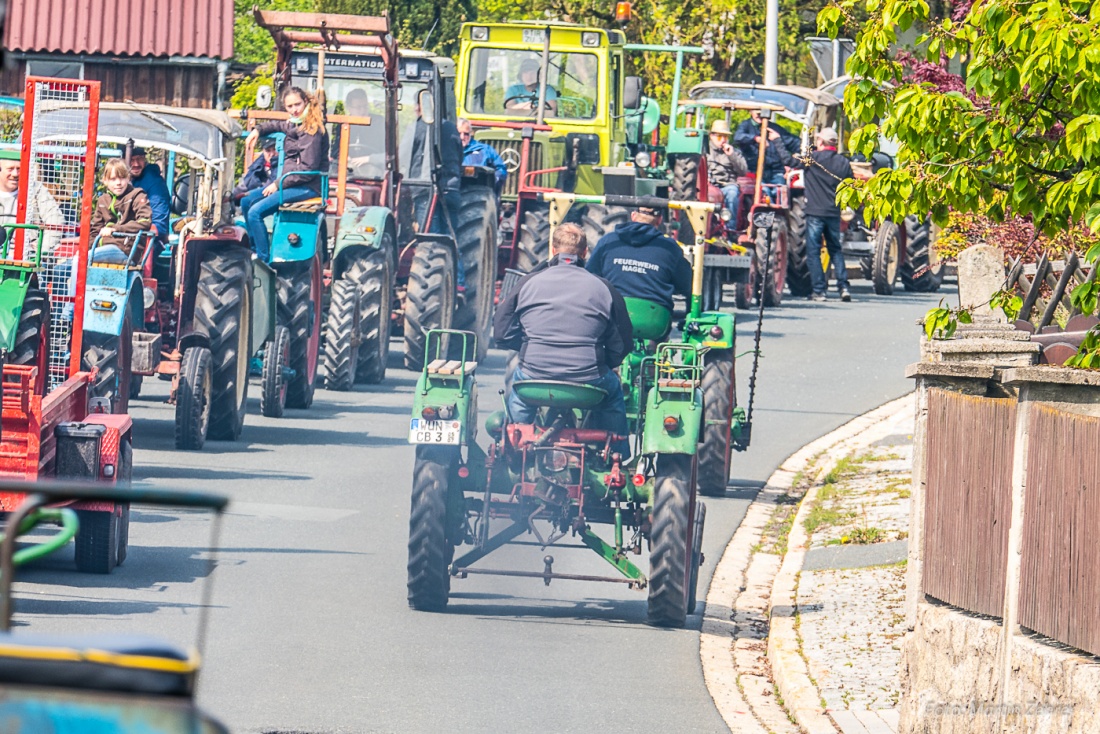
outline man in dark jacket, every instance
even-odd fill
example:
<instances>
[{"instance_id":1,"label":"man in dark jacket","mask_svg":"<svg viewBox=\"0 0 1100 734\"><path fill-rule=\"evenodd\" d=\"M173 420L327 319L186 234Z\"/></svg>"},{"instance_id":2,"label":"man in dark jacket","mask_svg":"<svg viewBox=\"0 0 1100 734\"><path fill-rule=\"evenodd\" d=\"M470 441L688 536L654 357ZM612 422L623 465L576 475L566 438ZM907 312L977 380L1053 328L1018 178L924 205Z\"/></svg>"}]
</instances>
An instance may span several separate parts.
<instances>
[{"instance_id":1,"label":"man in dark jacket","mask_svg":"<svg viewBox=\"0 0 1100 734\"><path fill-rule=\"evenodd\" d=\"M606 280L625 297L644 299L658 304L672 311L674 294L690 298L692 283L692 268L679 245L658 230L662 215L657 210L640 207L631 213L631 223L620 225L600 239L586 265L588 271Z\"/></svg>"},{"instance_id":2,"label":"man in dark jacket","mask_svg":"<svg viewBox=\"0 0 1100 734\"><path fill-rule=\"evenodd\" d=\"M129 162L132 183L134 187L140 189L145 192L152 211L152 222L156 232L157 239L163 242L167 242L169 234L170 196L167 185L158 166L154 164L148 164L145 149L141 147L133 147L131 153L131 157Z\"/></svg>"},{"instance_id":3,"label":"man in dark jacket","mask_svg":"<svg viewBox=\"0 0 1100 734\"><path fill-rule=\"evenodd\" d=\"M786 168L801 166L792 156L801 150L801 139L776 124L768 124L768 138L765 154L763 184L784 185ZM734 136L734 142L740 149L751 171L755 172L759 154L760 137L762 126L762 117L759 110L753 110L749 119L744 120L739 126Z\"/></svg>"},{"instance_id":4,"label":"man in dark jacket","mask_svg":"<svg viewBox=\"0 0 1100 734\"><path fill-rule=\"evenodd\" d=\"M842 301L851 301L846 266L841 248L840 209L836 202L836 192L842 182L853 177L853 170L847 158L837 152L838 136L835 130L826 128L818 132L815 139L816 150L805 159L806 237L807 258L812 287L811 301L826 301L827 283L821 259L821 248L823 239L836 273L838 293Z\"/></svg>"},{"instance_id":5,"label":"man in dark jacket","mask_svg":"<svg viewBox=\"0 0 1100 734\"><path fill-rule=\"evenodd\" d=\"M585 271L583 265L587 244L583 230L575 224L563 224L556 228L550 246L551 259L522 278L499 305L494 322L494 337L498 347L519 351L519 363L513 377L514 382L530 379L555 380L593 385L607 391L606 400L593 410L591 418L594 425L625 438L615 443L614 449L626 458L629 454L628 430L622 386L615 371L632 347L633 332L622 295L608 282ZM511 421L521 423L533 422L537 409L522 402L513 390L506 397Z\"/></svg>"}]
</instances>

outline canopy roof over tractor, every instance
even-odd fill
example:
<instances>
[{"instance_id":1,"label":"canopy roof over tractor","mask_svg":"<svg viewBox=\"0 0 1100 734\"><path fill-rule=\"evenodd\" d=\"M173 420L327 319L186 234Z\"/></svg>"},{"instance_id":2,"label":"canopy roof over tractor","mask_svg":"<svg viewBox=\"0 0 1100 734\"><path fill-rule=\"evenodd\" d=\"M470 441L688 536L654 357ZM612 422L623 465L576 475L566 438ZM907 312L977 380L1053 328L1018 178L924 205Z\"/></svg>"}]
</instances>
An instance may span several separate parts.
<instances>
[{"instance_id":1,"label":"canopy roof over tractor","mask_svg":"<svg viewBox=\"0 0 1100 734\"><path fill-rule=\"evenodd\" d=\"M751 84L710 81L695 85L689 92L689 99L681 103L686 105L705 100L742 100L748 102L766 102L783 107L778 114L804 126L825 127L831 125L835 119L837 109L841 104L841 100L829 93L813 88L790 85L763 86Z\"/></svg>"}]
</instances>

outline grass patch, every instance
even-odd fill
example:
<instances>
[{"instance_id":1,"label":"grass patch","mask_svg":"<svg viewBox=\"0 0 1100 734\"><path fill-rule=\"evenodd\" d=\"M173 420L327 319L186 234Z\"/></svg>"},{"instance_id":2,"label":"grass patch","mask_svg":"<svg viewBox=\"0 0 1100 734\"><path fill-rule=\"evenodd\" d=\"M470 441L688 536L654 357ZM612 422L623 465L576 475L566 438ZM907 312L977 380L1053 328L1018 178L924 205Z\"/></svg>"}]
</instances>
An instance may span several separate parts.
<instances>
[{"instance_id":1,"label":"grass patch","mask_svg":"<svg viewBox=\"0 0 1100 734\"><path fill-rule=\"evenodd\" d=\"M816 502L809 512L804 522L805 529L811 534L823 526L834 526L851 516L850 513L843 513L835 509L824 507Z\"/></svg>"},{"instance_id":2,"label":"grass patch","mask_svg":"<svg viewBox=\"0 0 1100 734\"><path fill-rule=\"evenodd\" d=\"M885 532L877 527L856 527L849 533L848 537L851 543L856 544L872 544L884 540Z\"/></svg>"}]
</instances>

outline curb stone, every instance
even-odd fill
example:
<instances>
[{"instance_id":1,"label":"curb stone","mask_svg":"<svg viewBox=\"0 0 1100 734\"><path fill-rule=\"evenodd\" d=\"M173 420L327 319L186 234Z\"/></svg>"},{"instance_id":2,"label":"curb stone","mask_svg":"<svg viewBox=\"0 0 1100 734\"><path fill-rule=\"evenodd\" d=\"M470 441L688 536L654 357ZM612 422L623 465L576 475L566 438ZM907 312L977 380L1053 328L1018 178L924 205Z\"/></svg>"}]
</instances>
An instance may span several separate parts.
<instances>
[{"instance_id":1,"label":"curb stone","mask_svg":"<svg viewBox=\"0 0 1100 734\"><path fill-rule=\"evenodd\" d=\"M719 561L707 593L700 639L700 655L706 684L720 714L733 732L784 734L802 731L808 734L835 734L839 730L822 709L820 693L809 677L806 662L801 656L794 616L798 577L809 541L802 523L817 492L813 485L802 498L787 541L788 549L785 557L752 550L760 540L780 496L792 487L795 476L820 454L824 454L816 469L827 472L849 452L883 438L900 412L914 410L912 392L856 418L796 451L780 465L754 500Z\"/></svg>"}]
</instances>

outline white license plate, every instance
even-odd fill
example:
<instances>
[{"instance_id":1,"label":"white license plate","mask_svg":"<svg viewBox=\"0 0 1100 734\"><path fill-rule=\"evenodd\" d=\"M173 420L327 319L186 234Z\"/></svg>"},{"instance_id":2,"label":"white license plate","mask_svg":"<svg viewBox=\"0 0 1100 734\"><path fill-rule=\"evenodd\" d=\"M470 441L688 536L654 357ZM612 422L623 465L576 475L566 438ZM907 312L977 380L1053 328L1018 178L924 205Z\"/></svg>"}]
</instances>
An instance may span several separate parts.
<instances>
[{"instance_id":1,"label":"white license plate","mask_svg":"<svg viewBox=\"0 0 1100 734\"><path fill-rule=\"evenodd\" d=\"M410 423L409 444L433 444L456 445L460 444L461 425L459 421L435 421L413 418Z\"/></svg>"}]
</instances>

